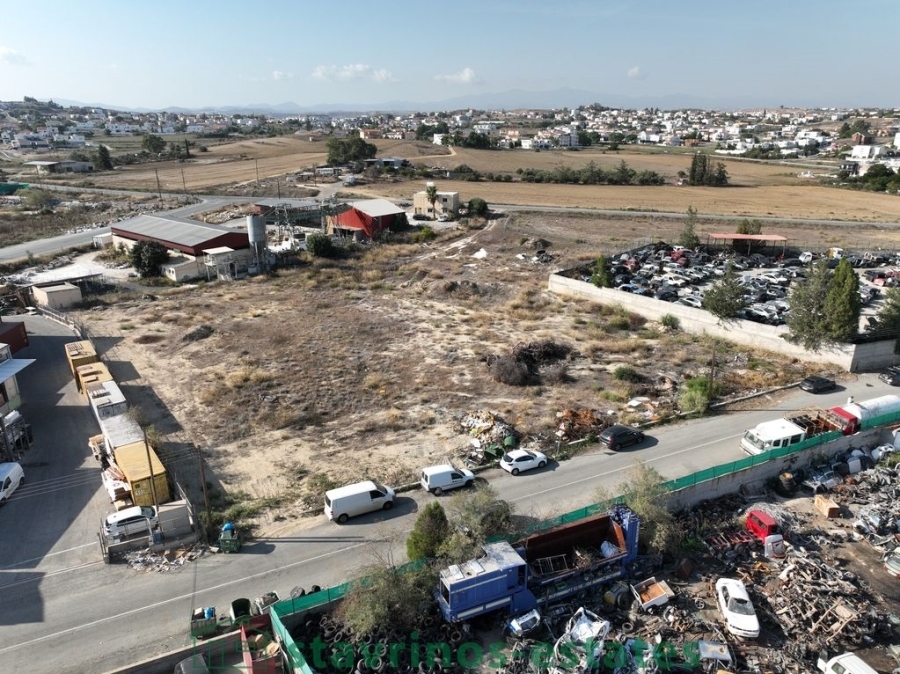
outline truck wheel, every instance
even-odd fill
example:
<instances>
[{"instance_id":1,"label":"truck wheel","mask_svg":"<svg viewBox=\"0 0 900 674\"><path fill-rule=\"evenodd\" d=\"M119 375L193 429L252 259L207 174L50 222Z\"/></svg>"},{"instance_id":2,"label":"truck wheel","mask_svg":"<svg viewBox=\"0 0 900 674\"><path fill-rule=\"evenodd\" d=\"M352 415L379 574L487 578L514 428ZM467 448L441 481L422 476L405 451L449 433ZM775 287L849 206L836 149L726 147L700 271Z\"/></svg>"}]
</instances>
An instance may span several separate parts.
<instances>
[{"instance_id":1,"label":"truck wheel","mask_svg":"<svg viewBox=\"0 0 900 674\"><path fill-rule=\"evenodd\" d=\"M344 524L349 518L347 514L342 514L337 518L337 522L340 524Z\"/></svg>"},{"instance_id":2,"label":"truck wheel","mask_svg":"<svg viewBox=\"0 0 900 674\"><path fill-rule=\"evenodd\" d=\"M438 487L435 487L432 491L432 493L436 496L440 496L443 492L442 488Z\"/></svg>"},{"instance_id":3,"label":"truck wheel","mask_svg":"<svg viewBox=\"0 0 900 674\"><path fill-rule=\"evenodd\" d=\"M391 509L393 505L393 501L388 501L383 504L383 510L387 511Z\"/></svg>"}]
</instances>

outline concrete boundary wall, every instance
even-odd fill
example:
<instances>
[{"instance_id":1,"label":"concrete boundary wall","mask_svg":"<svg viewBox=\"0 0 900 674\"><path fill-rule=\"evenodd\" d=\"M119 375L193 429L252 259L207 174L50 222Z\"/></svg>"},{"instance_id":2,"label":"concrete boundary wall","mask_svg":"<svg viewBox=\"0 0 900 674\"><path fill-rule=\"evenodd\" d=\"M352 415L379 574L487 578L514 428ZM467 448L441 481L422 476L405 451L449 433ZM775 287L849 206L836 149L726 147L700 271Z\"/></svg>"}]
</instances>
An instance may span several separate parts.
<instances>
[{"instance_id":1,"label":"concrete boundary wall","mask_svg":"<svg viewBox=\"0 0 900 674\"><path fill-rule=\"evenodd\" d=\"M893 444L893 435L889 429L876 428L839 438L831 442L806 449L795 454L768 461L746 469L701 482L671 493L669 499L670 509L675 510L690 508L705 500L711 500L724 496L740 493L742 486L763 482L786 472L793 472L800 468L806 468L825 459L831 460L837 455L851 448L875 447L883 444Z\"/></svg>"},{"instance_id":2,"label":"concrete boundary wall","mask_svg":"<svg viewBox=\"0 0 900 674\"><path fill-rule=\"evenodd\" d=\"M664 315L669 314L678 318L684 331L695 334L706 334L755 348L795 357L802 360L835 364L849 371L859 371L853 367L859 364L854 357L855 347L848 345L818 353L810 352L783 339L787 331L783 326L776 327L743 320L739 320L724 326L719 324L714 316L704 310L662 301L609 288L599 288L590 283L551 273L548 286L549 291L560 295L582 298L600 303L618 305L652 320L658 320ZM877 354L871 351L865 359L868 367L875 369L883 365L872 365L877 359Z\"/></svg>"}]
</instances>

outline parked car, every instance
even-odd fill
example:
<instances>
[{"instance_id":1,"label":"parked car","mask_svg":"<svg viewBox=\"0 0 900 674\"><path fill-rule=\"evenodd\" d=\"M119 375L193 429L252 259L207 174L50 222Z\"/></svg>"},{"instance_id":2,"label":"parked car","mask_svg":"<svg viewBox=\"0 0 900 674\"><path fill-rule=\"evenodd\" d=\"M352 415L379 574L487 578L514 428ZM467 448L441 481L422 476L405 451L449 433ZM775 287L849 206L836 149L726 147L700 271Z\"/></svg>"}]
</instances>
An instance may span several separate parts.
<instances>
[{"instance_id":1,"label":"parked car","mask_svg":"<svg viewBox=\"0 0 900 674\"><path fill-rule=\"evenodd\" d=\"M683 297L676 301L676 304L679 304L696 308L702 308L702 298L696 295L689 295L684 297Z\"/></svg>"},{"instance_id":2,"label":"parked car","mask_svg":"<svg viewBox=\"0 0 900 674\"><path fill-rule=\"evenodd\" d=\"M817 393L834 389L836 385L835 380L815 375L806 378L800 382L799 387L802 390L813 393Z\"/></svg>"},{"instance_id":3,"label":"parked car","mask_svg":"<svg viewBox=\"0 0 900 674\"><path fill-rule=\"evenodd\" d=\"M900 367L896 366L888 368L879 374L879 379L883 382L887 383L892 386L900 386Z\"/></svg>"},{"instance_id":4,"label":"parked car","mask_svg":"<svg viewBox=\"0 0 900 674\"><path fill-rule=\"evenodd\" d=\"M122 537L137 534L148 534L158 526L157 510L153 507L141 506L133 506L108 515L104 521L104 531L108 537Z\"/></svg>"},{"instance_id":5,"label":"parked car","mask_svg":"<svg viewBox=\"0 0 900 674\"><path fill-rule=\"evenodd\" d=\"M883 560L883 566L885 570L896 578L900 578L900 547L899 547L884 555Z\"/></svg>"},{"instance_id":6,"label":"parked car","mask_svg":"<svg viewBox=\"0 0 900 674\"><path fill-rule=\"evenodd\" d=\"M716 598L728 632L738 637L753 639L758 637L760 631L759 622L754 608L744 585L740 580L721 578L715 583Z\"/></svg>"},{"instance_id":7,"label":"parked car","mask_svg":"<svg viewBox=\"0 0 900 674\"><path fill-rule=\"evenodd\" d=\"M599 434L599 440L611 450L616 450L622 447L642 442L645 438L645 434L639 430L628 426L616 424L606 428Z\"/></svg>"},{"instance_id":8,"label":"parked car","mask_svg":"<svg viewBox=\"0 0 900 674\"><path fill-rule=\"evenodd\" d=\"M669 302L673 302L678 299L678 295L677 291L673 288L666 286L664 286L658 290L655 295L655 298L659 300Z\"/></svg>"},{"instance_id":9,"label":"parked car","mask_svg":"<svg viewBox=\"0 0 900 674\"><path fill-rule=\"evenodd\" d=\"M531 450L517 449L504 454L500 462L500 467L509 472L513 475L517 475L522 472L536 468L543 468L547 463L547 457L543 453Z\"/></svg>"},{"instance_id":10,"label":"parked car","mask_svg":"<svg viewBox=\"0 0 900 674\"><path fill-rule=\"evenodd\" d=\"M419 481L423 489L432 493L437 497L445 491L457 488L471 486L474 482L474 473L467 469L454 467L450 464L442 464L423 468Z\"/></svg>"}]
</instances>

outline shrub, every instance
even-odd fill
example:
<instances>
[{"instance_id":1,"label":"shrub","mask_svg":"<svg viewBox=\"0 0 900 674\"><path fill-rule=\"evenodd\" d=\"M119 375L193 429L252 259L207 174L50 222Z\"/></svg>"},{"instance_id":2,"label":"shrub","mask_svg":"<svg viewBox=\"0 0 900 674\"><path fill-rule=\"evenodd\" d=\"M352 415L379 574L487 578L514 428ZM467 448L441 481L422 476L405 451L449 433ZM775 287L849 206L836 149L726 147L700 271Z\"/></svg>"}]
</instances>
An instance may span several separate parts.
<instances>
[{"instance_id":1,"label":"shrub","mask_svg":"<svg viewBox=\"0 0 900 674\"><path fill-rule=\"evenodd\" d=\"M337 256L338 250L331 238L324 234L311 234L306 237L307 250L313 257L332 258Z\"/></svg>"},{"instance_id":2,"label":"shrub","mask_svg":"<svg viewBox=\"0 0 900 674\"><path fill-rule=\"evenodd\" d=\"M530 380L530 372L528 367L525 363L508 356L502 356L494 359L489 363L489 373L494 380L507 385L516 386L523 386L528 384Z\"/></svg>"},{"instance_id":3,"label":"shrub","mask_svg":"<svg viewBox=\"0 0 900 674\"><path fill-rule=\"evenodd\" d=\"M640 381L643 379L636 370L630 366L619 366L614 371L613 375L616 380L635 383Z\"/></svg>"},{"instance_id":4,"label":"shrub","mask_svg":"<svg viewBox=\"0 0 900 674\"><path fill-rule=\"evenodd\" d=\"M426 225L422 227L419 231L415 232L412 237L413 241L419 243L423 243L428 241L434 239L436 235L435 231L431 227Z\"/></svg>"},{"instance_id":5,"label":"shrub","mask_svg":"<svg viewBox=\"0 0 900 674\"><path fill-rule=\"evenodd\" d=\"M662 326L668 330L680 330L680 321L678 317L674 315L670 314L665 314L659 319Z\"/></svg>"}]
</instances>

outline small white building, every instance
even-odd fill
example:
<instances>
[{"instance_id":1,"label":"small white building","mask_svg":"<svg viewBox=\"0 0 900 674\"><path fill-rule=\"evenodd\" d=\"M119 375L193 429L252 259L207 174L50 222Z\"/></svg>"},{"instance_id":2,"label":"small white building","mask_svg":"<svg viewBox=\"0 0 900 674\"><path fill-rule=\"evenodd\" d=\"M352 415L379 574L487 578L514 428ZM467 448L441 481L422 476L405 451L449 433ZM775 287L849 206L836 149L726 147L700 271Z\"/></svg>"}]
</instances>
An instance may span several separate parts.
<instances>
[{"instance_id":1,"label":"small white building","mask_svg":"<svg viewBox=\"0 0 900 674\"><path fill-rule=\"evenodd\" d=\"M31 289L35 304L57 310L61 310L66 309L82 301L82 294L80 288L69 283L62 283L46 286L35 286Z\"/></svg>"}]
</instances>

